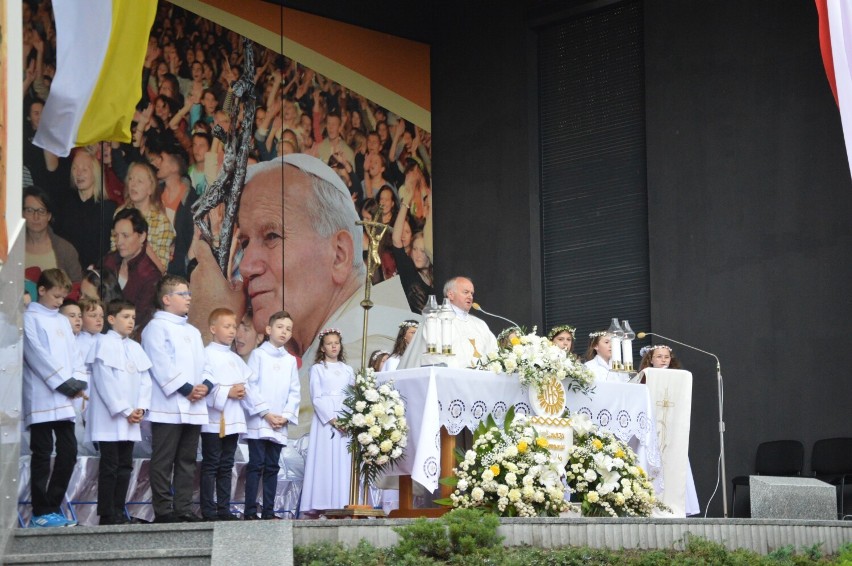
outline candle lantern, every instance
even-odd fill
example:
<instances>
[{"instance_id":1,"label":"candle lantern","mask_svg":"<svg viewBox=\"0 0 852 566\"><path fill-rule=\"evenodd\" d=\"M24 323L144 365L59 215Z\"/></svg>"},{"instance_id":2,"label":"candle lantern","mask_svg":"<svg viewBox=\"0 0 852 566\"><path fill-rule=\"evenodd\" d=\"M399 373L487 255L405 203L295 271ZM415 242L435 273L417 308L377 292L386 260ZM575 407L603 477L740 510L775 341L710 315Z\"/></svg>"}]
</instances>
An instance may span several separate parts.
<instances>
[{"instance_id":1,"label":"candle lantern","mask_svg":"<svg viewBox=\"0 0 852 566\"><path fill-rule=\"evenodd\" d=\"M430 354L438 353L438 349L441 341L439 321L438 315L439 311L436 299L434 295L429 295L427 302L422 312L424 319L424 336L427 346L427 352Z\"/></svg>"}]
</instances>

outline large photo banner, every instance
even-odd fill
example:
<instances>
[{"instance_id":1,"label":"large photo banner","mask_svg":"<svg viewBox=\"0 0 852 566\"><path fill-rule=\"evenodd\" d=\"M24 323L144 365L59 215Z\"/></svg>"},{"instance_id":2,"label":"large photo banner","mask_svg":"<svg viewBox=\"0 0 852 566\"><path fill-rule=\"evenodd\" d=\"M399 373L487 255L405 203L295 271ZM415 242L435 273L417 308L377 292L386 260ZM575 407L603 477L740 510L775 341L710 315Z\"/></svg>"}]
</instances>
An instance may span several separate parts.
<instances>
[{"instance_id":1,"label":"large photo banner","mask_svg":"<svg viewBox=\"0 0 852 566\"><path fill-rule=\"evenodd\" d=\"M289 350L302 358L302 408L297 435L305 432L311 414L307 372L317 351L317 334L328 326L340 329L349 364L360 368L368 235L356 221L374 221L389 226L377 249L367 349L390 351L405 319L417 319L428 295L436 293L433 280L431 127L428 46L279 7L262 1L160 0L149 36L130 143L92 143L62 158L34 143L57 68L57 38L54 15L47 2L24 2L25 109L24 145L24 215L27 225L27 277L34 282L43 269L62 266L76 283L75 292L107 300L119 294L137 304L137 322L143 327L152 314L153 286L165 272L189 277L192 296L190 319L206 336L210 311L226 306L240 314L251 337L238 341L251 347L261 338L271 315L285 309L295 322ZM121 221L132 227L128 238L115 228ZM144 236L138 228L137 215L147 221Z\"/></svg>"}]
</instances>

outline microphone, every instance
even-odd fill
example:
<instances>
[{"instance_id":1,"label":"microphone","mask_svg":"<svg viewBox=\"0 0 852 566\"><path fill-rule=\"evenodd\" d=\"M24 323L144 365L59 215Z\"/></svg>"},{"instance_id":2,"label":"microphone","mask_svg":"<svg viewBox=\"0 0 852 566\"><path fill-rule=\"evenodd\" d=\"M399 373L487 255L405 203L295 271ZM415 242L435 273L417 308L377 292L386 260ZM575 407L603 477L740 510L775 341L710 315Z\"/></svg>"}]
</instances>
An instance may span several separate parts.
<instances>
[{"instance_id":1,"label":"microphone","mask_svg":"<svg viewBox=\"0 0 852 566\"><path fill-rule=\"evenodd\" d=\"M691 349L705 354L711 356L716 360L717 364L717 372L720 372L720 365L719 358L714 354L698 348L656 333L643 331L636 334L637 339L643 339L647 336L656 336L663 339L670 341L677 344Z\"/></svg>"},{"instance_id":2,"label":"microphone","mask_svg":"<svg viewBox=\"0 0 852 566\"><path fill-rule=\"evenodd\" d=\"M501 319L510 323L513 327L521 328L518 324L509 319L504 317L484 310L477 302L472 303L472 308L485 314L493 317Z\"/></svg>"},{"instance_id":3,"label":"microphone","mask_svg":"<svg viewBox=\"0 0 852 566\"><path fill-rule=\"evenodd\" d=\"M718 425L720 445L719 466L721 473L723 518L728 518L727 492L726 485L727 480L726 475L725 453L724 434L726 429L723 417L724 396L723 387L723 380L721 371L719 358L714 354L693 346L667 337L660 334L649 332L640 332L636 335L638 339L642 339L648 336L655 336L710 356L716 360L718 409L719 417ZM706 517L708 508L718 489L719 479L718 475L716 489L711 496L705 509L705 519Z\"/></svg>"}]
</instances>

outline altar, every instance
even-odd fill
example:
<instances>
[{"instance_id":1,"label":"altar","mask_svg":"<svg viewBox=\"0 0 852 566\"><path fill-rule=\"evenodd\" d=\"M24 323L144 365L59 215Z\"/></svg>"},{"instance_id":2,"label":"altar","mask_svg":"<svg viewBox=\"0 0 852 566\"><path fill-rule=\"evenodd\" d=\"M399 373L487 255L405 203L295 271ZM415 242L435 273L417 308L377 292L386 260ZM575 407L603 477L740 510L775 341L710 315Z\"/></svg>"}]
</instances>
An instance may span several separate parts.
<instances>
[{"instance_id":1,"label":"altar","mask_svg":"<svg viewBox=\"0 0 852 566\"><path fill-rule=\"evenodd\" d=\"M452 456L454 444L453 437L466 428L472 431L490 414L500 424L511 406L516 414L533 415L527 391L514 375L498 374L487 371L438 367L433 366L378 373L378 382L394 381L394 385L406 401L406 413L409 426L409 441L404 457L393 469L386 472L387 476L408 476L433 493L439 488L438 479L451 475L455 462ZM585 414L596 424L633 446L641 465L652 479L656 492L661 493L664 486L662 466L652 402L648 388L641 384L613 383L598 383L590 396L571 392L567 394L567 405L573 414ZM404 484L401 480L401 509L405 506Z\"/></svg>"}]
</instances>

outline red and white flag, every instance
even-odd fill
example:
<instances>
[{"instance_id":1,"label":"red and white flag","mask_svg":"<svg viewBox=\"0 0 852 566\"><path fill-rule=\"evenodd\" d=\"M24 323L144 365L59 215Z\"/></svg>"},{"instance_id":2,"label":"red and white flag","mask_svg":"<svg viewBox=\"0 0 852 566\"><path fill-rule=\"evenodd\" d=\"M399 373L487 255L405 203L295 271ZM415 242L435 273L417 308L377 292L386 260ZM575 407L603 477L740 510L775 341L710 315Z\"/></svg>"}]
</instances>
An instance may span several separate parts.
<instances>
[{"instance_id":1,"label":"red and white flag","mask_svg":"<svg viewBox=\"0 0 852 566\"><path fill-rule=\"evenodd\" d=\"M852 171L852 0L815 0L819 18L819 33L822 56L827 76L840 112L848 159Z\"/></svg>"}]
</instances>

